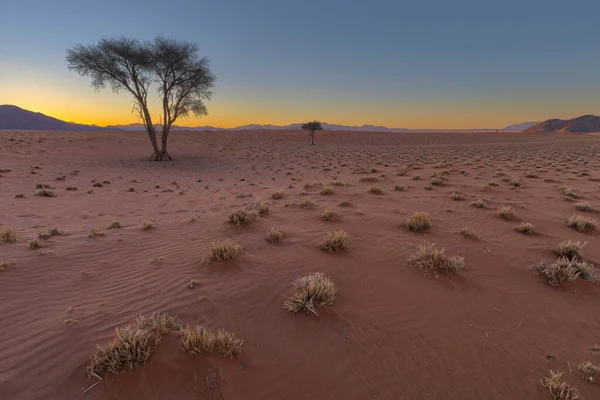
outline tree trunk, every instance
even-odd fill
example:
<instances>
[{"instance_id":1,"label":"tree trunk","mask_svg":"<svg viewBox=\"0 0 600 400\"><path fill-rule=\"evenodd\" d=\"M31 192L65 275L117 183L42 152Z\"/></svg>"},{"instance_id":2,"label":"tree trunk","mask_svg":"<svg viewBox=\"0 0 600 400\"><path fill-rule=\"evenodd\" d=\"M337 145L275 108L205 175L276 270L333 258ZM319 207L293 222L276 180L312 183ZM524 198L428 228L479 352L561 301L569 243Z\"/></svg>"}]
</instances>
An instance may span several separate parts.
<instances>
[{"instance_id":1,"label":"tree trunk","mask_svg":"<svg viewBox=\"0 0 600 400\"><path fill-rule=\"evenodd\" d=\"M311 133L311 144L313 145L315 144L314 137L315 135L313 130Z\"/></svg>"},{"instance_id":2,"label":"tree trunk","mask_svg":"<svg viewBox=\"0 0 600 400\"><path fill-rule=\"evenodd\" d=\"M170 155L168 154L167 149L168 136L170 129L169 125L164 124L161 136L161 150L158 150L157 146L154 153L150 158L151 160L156 161L171 161L172 159Z\"/></svg>"}]
</instances>

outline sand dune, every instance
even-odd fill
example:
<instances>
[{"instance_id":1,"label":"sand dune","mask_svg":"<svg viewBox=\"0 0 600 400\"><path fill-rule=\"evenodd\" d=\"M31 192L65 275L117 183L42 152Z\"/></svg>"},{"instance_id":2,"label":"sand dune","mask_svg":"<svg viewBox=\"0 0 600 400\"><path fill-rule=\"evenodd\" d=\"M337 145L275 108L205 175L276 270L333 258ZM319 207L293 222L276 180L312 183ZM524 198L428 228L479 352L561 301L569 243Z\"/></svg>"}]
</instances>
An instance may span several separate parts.
<instances>
[{"instance_id":1,"label":"sand dune","mask_svg":"<svg viewBox=\"0 0 600 400\"><path fill-rule=\"evenodd\" d=\"M3 131L0 138L0 228L13 228L18 242L0 244L0 261L16 261L0 272L0 399L9 399L471 399L548 399L547 391L539 382L551 369L565 372L565 380L578 389L583 399L600 398L600 386L580 380L576 368L583 360L600 364L599 353L588 350L599 342L600 286L581 279L554 289L532 271L538 261L555 262L555 245L566 239L588 241L583 253L591 263L600 263L597 229L579 233L565 224L573 213L600 218L600 138L596 136L447 133L380 133L332 132L320 134L314 147L304 133L289 131L197 133L173 132L170 151L176 160L170 163L147 162L149 145L144 134L128 132L35 132ZM84 395L83 391L98 382L85 374L96 345L109 342L115 328L135 324L136 316L162 312L178 315L185 324L227 329L245 340L241 357L231 361L217 354L193 356L180 349L178 331L164 335L157 353L135 371L107 377ZM318 316L287 313L283 307L294 277L316 271L327 273L339 290L333 305L320 307ZM407 260L425 240L465 258L465 270L458 274L431 274L412 266ZM225 236L243 245L243 253L233 261L202 264L212 242ZM229 213L253 205L258 199L269 206L270 213L239 229L227 223ZM338 228L347 232L353 242L347 252L325 253L317 246L324 235ZM414 210L429 213L432 227L425 233L410 233L403 224ZM66 233L42 241L42 250L29 250L28 240L55 226ZM271 245L263 237L272 226L284 234L281 244ZM56 197L36 197L36 184L51 184ZM515 227L526 220L535 226L534 235L521 235ZM515 217L508 222L496 214L501 206L511 206ZM337 221L323 221L321 215L328 209L340 214ZM591 212L576 211L576 202L590 202ZM565 200L563 185L578 195L575 200ZM469 240L458 233L467 226L476 233ZM476 197L486 200L483 209L469 205ZM91 229L103 230L106 236L87 237ZM302 208L302 199L313 199L314 208ZM332 195L320 195L325 185L332 185ZM153 221L154 229L142 230L143 221ZM373 186L383 189L381 196L368 192ZM464 200L452 200L454 191L462 192ZM121 229L107 229L114 220L120 222ZM272 199L273 192L283 192L282 199ZM441 185L430 185L435 177L441 177ZM338 206L347 199L351 206Z\"/></svg>"}]
</instances>

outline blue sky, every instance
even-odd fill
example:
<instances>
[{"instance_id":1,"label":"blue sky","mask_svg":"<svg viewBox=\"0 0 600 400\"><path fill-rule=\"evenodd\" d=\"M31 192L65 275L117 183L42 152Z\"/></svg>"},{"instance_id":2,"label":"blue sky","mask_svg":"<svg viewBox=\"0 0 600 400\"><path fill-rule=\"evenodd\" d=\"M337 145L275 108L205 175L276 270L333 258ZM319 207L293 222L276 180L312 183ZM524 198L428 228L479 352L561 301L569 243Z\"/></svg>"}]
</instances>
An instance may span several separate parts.
<instances>
[{"instance_id":1,"label":"blue sky","mask_svg":"<svg viewBox=\"0 0 600 400\"><path fill-rule=\"evenodd\" d=\"M3 0L0 9L0 103L14 104L68 120L101 124L135 122L128 95L115 95L107 89L98 93L89 87L89 82L66 69L65 50L76 43L91 44L106 36L126 36L147 40L159 34L198 43L202 55L208 56L217 79L215 99L208 104L210 115L200 120L181 121L181 124L233 126L249 123L285 124L311 119L354 125L369 124L415 128L452 128L497 127L526 120L539 120L555 117L568 118L597 111L600 105L600 23L600 1L523 0L519 1L429 0L400 1L282 0L143 1Z\"/></svg>"}]
</instances>

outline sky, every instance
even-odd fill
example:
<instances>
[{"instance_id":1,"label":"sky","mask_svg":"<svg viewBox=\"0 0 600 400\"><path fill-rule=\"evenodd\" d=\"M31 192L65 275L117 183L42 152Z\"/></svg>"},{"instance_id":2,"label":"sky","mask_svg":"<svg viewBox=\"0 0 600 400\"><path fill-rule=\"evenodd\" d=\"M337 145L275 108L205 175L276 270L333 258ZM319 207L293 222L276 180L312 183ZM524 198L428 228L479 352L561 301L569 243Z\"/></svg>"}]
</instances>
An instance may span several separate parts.
<instances>
[{"instance_id":1,"label":"sky","mask_svg":"<svg viewBox=\"0 0 600 400\"><path fill-rule=\"evenodd\" d=\"M159 35L196 43L217 77L213 100L207 103L209 115L200 119L190 118L178 121L178 125L232 127L251 123L282 125L316 119L330 123L353 125L369 124L400 128L441 129L499 128L515 123L600 113L600 1L592 0L202 0L0 0L0 104L12 104L69 121L102 125L139 122L132 110L132 98L125 93L115 94L108 88L95 92L88 79L68 70L65 59L66 49L76 44L93 44L103 37L129 37L148 41ZM159 113L153 90L153 116Z\"/></svg>"}]
</instances>

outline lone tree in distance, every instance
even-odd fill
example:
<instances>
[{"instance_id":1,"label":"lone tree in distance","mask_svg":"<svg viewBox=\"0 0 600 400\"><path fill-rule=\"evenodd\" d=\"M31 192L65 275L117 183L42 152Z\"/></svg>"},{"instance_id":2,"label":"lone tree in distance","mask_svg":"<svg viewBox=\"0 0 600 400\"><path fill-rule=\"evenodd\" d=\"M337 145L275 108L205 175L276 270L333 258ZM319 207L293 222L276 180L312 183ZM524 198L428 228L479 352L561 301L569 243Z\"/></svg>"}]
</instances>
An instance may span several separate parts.
<instances>
[{"instance_id":1,"label":"lone tree in distance","mask_svg":"<svg viewBox=\"0 0 600 400\"><path fill-rule=\"evenodd\" d=\"M172 126L178 118L193 115L200 117L208 114L204 100L210 100L213 93L211 90L216 79L210 70L208 58L199 58L197 45L191 43L158 37L152 42L143 43L135 39L125 38L103 38L95 45L86 46L79 44L67 50L68 68L83 76L92 77L92 85L97 91L109 84L114 92L127 91L134 96L134 111L139 114L152 145L153 153L149 159L159 161L167 161L172 159L167 150L168 137ZM152 83L156 84L162 105L161 124L157 126L153 124L148 105L148 92ZM158 147L157 130L160 126L161 133L161 148Z\"/></svg>"},{"instance_id":2,"label":"lone tree in distance","mask_svg":"<svg viewBox=\"0 0 600 400\"><path fill-rule=\"evenodd\" d=\"M312 122L308 122L303 124L301 127L304 130L308 131L311 138L311 144L314 145L315 143L315 131L319 131L323 130L323 128L320 121L312 121Z\"/></svg>"}]
</instances>

